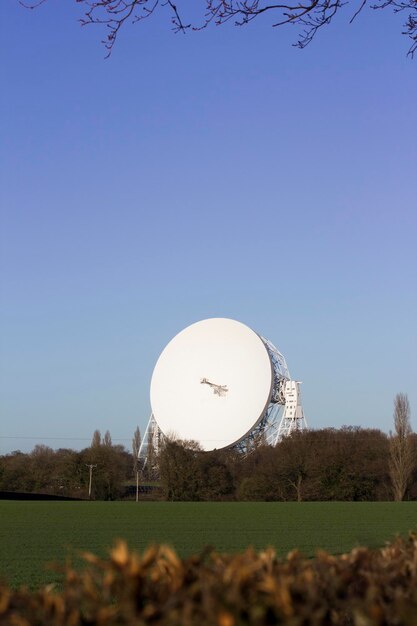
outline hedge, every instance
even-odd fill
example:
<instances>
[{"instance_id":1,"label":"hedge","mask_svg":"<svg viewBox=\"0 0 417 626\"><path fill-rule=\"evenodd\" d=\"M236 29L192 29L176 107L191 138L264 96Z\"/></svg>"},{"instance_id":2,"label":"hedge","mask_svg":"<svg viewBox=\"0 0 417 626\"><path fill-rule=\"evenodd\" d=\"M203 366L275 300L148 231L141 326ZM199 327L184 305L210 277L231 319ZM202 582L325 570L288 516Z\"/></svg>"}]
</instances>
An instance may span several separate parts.
<instances>
[{"instance_id":1,"label":"hedge","mask_svg":"<svg viewBox=\"0 0 417 626\"><path fill-rule=\"evenodd\" d=\"M175 626L227 626L283 624L287 626L417 626L417 534L405 539L398 538L380 550L357 548L339 557L319 552L314 559L306 559L297 550L280 559L272 548L256 554L251 548L239 555L221 554L208 551L182 560L167 546L151 546L141 555L130 551L122 540L111 550L109 559L103 560L91 554L84 554L85 566L79 571L68 565L64 569L64 581L62 589L46 587L33 592L23 588L14 591L5 584L0 585L0 626L94 626L132 625Z\"/></svg>"}]
</instances>

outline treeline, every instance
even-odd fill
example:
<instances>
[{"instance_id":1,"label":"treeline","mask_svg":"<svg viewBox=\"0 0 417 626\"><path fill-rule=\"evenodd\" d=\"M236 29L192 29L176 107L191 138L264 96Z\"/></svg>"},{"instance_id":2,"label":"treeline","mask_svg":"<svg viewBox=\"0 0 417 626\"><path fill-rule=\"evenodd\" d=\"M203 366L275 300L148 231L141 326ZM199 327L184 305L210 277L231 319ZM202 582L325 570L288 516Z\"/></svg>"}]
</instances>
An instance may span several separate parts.
<instances>
[{"instance_id":1,"label":"treeline","mask_svg":"<svg viewBox=\"0 0 417 626\"><path fill-rule=\"evenodd\" d=\"M110 434L106 433L102 441L99 431L95 431L91 446L80 451L63 448L56 450L44 445L36 445L30 453L14 452L0 457L0 491L52 494L80 498L91 498L101 500L114 500L122 497L126 491L126 485L132 480L134 463L132 455L122 445L112 445ZM91 486L90 483L90 465L91 467Z\"/></svg>"},{"instance_id":2,"label":"treeline","mask_svg":"<svg viewBox=\"0 0 417 626\"><path fill-rule=\"evenodd\" d=\"M201 452L197 443L166 440L159 455L158 469L164 497L169 500L217 500L228 499L262 501L318 500L365 501L417 499L417 436L412 431L410 421L410 408L407 395L401 393L396 396L394 403L394 432L389 436L376 429L363 429L358 427L297 431L273 447L262 444L246 456L235 450Z\"/></svg>"},{"instance_id":3,"label":"treeline","mask_svg":"<svg viewBox=\"0 0 417 626\"><path fill-rule=\"evenodd\" d=\"M299 501L306 500L371 501L399 499L417 499L417 468L412 471L402 498L396 498L392 480L391 439L379 430L345 427L341 429L327 429L298 432L280 442L276 447L260 446L245 458L234 451L199 452L197 445L173 441L167 442L160 455L159 464L160 476L164 497L169 500L217 500L228 499L262 501ZM417 435L410 435L409 441L413 458L417 459Z\"/></svg>"},{"instance_id":4,"label":"treeline","mask_svg":"<svg viewBox=\"0 0 417 626\"><path fill-rule=\"evenodd\" d=\"M148 457L145 463L137 461L141 438L137 427L132 440L132 453L120 445L113 445L108 430L102 438L99 430L94 432L90 447L80 451L65 449L53 450L45 445L38 445L28 454L17 451L0 457L0 491L53 494L69 497L109 500L139 497L177 501L245 500L254 501L330 501L362 501L417 500L417 435L411 431L409 403L406 395L398 394L395 400L394 433L387 435L378 430L353 427L296 432L273 447L261 444L249 454L245 455L235 449L204 452L196 442L165 438L156 457L153 445L148 445Z\"/></svg>"}]
</instances>

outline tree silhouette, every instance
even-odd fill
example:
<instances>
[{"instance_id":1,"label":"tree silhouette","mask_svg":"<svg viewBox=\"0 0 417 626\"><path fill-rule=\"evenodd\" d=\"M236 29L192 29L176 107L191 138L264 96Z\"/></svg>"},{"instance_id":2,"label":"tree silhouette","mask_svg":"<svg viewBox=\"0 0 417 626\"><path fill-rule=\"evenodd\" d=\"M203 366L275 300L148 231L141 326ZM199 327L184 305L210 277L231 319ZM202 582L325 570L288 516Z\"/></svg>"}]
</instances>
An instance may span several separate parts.
<instances>
[{"instance_id":1,"label":"tree silhouette","mask_svg":"<svg viewBox=\"0 0 417 626\"><path fill-rule=\"evenodd\" d=\"M84 16L80 21L82 25L98 24L106 26L107 36L103 41L109 56L117 39L120 30L126 22L136 23L149 18L162 11L166 12L175 32L186 32L190 30L201 30L212 24L219 26L231 21L237 26L247 25L257 18L269 15L272 19L271 27L280 27L288 24L297 26L299 33L294 46L301 48L307 46L323 26L328 26L344 5L348 4L348 0L284 0L278 4L265 0L199 0L202 15L200 21L186 18L186 3L179 1L176 5L170 0L73 0L84 7ZM417 0L369 0L359 0L355 3L351 0L352 6L350 23L368 6L374 10L390 8L396 13L405 13L406 17L402 33L412 39L408 53L412 58L417 48ZM35 8L47 0L18 0L20 4L28 8Z\"/></svg>"},{"instance_id":2,"label":"tree silhouette","mask_svg":"<svg viewBox=\"0 0 417 626\"><path fill-rule=\"evenodd\" d=\"M95 430L93 434L91 445L91 447L97 447L101 445L101 435L100 430Z\"/></svg>"},{"instance_id":3,"label":"tree silhouette","mask_svg":"<svg viewBox=\"0 0 417 626\"><path fill-rule=\"evenodd\" d=\"M139 474L140 470L139 463L139 453L141 442L141 436L139 427L137 427L134 433L132 441L133 468L134 473L136 481L136 501L138 501L139 489Z\"/></svg>"},{"instance_id":4,"label":"tree silhouette","mask_svg":"<svg viewBox=\"0 0 417 626\"><path fill-rule=\"evenodd\" d=\"M395 500L399 501L403 500L411 479L415 465L412 440L412 431L410 423L410 408L408 398L406 394L401 393L396 396L394 403L394 420L395 434L390 436L390 462L389 466L394 496Z\"/></svg>"},{"instance_id":5,"label":"tree silhouette","mask_svg":"<svg viewBox=\"0 0 417 626\"><path fill-rule=\"evenodd\" d=\"M112 445L112 441L110 432L107 430L103 438L102 444L105 446L111 447Z\"/></svg>"}]
</instances>

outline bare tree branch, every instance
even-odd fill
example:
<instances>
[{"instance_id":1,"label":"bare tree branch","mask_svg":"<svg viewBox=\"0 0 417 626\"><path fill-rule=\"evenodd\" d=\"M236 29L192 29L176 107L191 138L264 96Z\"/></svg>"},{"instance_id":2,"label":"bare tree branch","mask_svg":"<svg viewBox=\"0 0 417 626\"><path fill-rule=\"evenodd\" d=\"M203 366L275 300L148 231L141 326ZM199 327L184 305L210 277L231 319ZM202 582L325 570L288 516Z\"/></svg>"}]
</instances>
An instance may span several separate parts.
<instances>
[{"instance_id":1,"label":"bare tree branch","mask_svg":"<svg viewBox=\"0 0 417 626\"><path fill-rule=\"evenodd\" d=\"M29 9L33 9L38 7L46 2L46 0L38 0L35 2L30 3L26 3L21 0L19 0L19 4L25 8Z\"/></svg>"},{"instance_id":2,"label":"bare tree branch","mask_svg":"<svg viewBox=\"0 0 417 626\"><path fill-rule=\"evenodd\" d=\"M350 21L352 24L355 19L363 9L365 6L367 2L367 0L363 0L361 4L352 17Z\"/></svg>"},{"instance_id":3,"label":"bare tree branch","mask_svg":"<svg viewBox=\"0 0 417 626\"><path fill-rule=\"evenodd\" d=\"M158 8L165 8L170 14L170 20L174 32L185 32L189 29L203 30L213 23L218 26L233 20L236 26L247 25L255 19L267 13L273 16L272 28L292 24L302 29L294 46L304 48L312 41L319 29L330 23L336 14L350 0L288 0L282 3L270 3L266 0L199 0L203 9L202 23L188 23L183 20L182 12L172 0L74 0L85 8L84 17L80 19L81 25L97 24L104 25L108 30L107 37L103 42L107 50L107 57L111 54L121 28L127 22L136 23L152 16ZM409 11L402 33L411 39L408 55L413 57L417 49L417 0L378 0L369 7L374 10L390 8L396 13ZM22 6L32 9L42 5L47 0L34 0L30 2L17 0ZM366 6L368 0L359 0L359 4L349 22L353 22Z\"/></svg>"}]
</instances>

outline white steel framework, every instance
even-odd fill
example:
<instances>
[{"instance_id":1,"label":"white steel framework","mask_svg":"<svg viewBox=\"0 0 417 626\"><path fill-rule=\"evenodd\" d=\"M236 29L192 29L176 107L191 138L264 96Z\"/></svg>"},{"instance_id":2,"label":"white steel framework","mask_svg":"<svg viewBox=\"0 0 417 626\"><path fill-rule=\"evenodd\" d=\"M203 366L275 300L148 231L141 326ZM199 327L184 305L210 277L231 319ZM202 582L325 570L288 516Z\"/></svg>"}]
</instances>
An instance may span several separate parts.
<instances>
[{"instance_id":1,"label":"white steel framework","mask_svg":"<svg viewBox=\"0 0 417 626\"><path fill-rule=\"evenodd\" d=\"M139 462L139 466L143 471L147 465L152 469L156 467L161 444L163 440L163 434L158 425L152 413L151 414L143 437L140 446L138 456Z\"/></svg>"},{"instance_id":2,"label":"white steel framework","mask_svg":"<svg viewBox=\"0 0 417 626\"><path fill-rule=\"evenodd\" d=\"M274 446L284 437L289 435L296 430L300 431L307 428L307 422L304 415L301 401L300 382L291 380L288 368L284 357L268 339L261 337L268 351L274 371L274 381L270 401L263 415L251 432L235 445L242 452L248 453L262 443Z\"/></svg>"}]
</instances>

